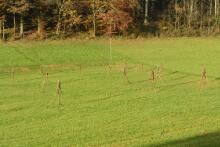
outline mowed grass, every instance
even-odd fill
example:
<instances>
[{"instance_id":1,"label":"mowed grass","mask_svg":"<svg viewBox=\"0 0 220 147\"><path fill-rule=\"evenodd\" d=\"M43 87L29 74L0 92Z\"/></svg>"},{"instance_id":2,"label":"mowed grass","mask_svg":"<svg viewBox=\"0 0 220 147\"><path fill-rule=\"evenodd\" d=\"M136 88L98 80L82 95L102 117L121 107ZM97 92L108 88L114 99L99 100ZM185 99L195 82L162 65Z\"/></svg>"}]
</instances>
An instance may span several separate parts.
<instances>
[{"instance_id":1,"label":"mowed grass","mask_svg":"<svg viewBox=\"0 0 220 147\"><path fill-rule=\"evenodd\" d=\"M110 64L109 43L107 39L84 41L71 40L65 41L25 42L19 42L0 44L0 146L99 146L220 146L220 71L220 40L209 38L204 39L182 38L180 39L157 39L149 40L145 39L127 40L113 39L113 60ZM61 107L58 104L58 98L56 94L56 84L59 79L62 83ZM160 69L159 77L154 81L150 80L151 76L151 70L155 70ZM201 83L201 74L204 66L207 70L208 79ZM40 70L40 65L44 73L49 72L48 80L45 82ZM130 84L123 75L123 69L127 63L128 70L127 75ZM12 73L14 69L14 79Z\"/></svg>"}]
</instances>

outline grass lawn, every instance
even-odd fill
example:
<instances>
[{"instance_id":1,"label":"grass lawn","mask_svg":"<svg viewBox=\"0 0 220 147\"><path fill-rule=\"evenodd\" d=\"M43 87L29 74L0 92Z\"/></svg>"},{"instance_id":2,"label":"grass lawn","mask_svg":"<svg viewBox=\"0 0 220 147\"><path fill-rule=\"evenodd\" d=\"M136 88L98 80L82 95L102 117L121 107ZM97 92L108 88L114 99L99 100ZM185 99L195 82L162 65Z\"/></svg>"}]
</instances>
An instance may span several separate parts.
<instances>
[{"instance_id":1,"label":"grass lawn","mask_svg":"<svg viewBox=\"0 0 220 147\"><path fill-rule=\"evenodd\" d=\"M177 39L145 39L127 40L115 39L112 43L112 52L113 60L111 64L108 39L101 39L86 41L69 40L63 41L28 42L23 41L19 42L0 43L0 146L47 146L121 146L220 146L220 140L220 39L206 38L181 38ZM55 92L58 79L62 84L61 106L58 105L58 97ZM205 81L201 81L202 68L206 68L208 77ZM152 70L155 70L156 80L151 80ZM127 79L123 74L125 66L127 70ZM48 73L48 78L40 73Z\"/></svg>"}]
</instances>

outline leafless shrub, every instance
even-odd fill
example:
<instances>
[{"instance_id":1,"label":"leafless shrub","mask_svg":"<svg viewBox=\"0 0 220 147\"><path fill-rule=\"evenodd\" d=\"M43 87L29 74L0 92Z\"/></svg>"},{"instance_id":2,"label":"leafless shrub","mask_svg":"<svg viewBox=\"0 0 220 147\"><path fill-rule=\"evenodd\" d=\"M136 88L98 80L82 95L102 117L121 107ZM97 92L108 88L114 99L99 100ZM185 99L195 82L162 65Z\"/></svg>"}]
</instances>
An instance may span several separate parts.
<instances>
[{"instance_id":1,"label":"leafless shrub","mask_svg":"<svg viewBox=\"0 0 220 147\"><path fill-rule=\"evenodd\" d=\"M158 79L162 78L161 77L162 68L161 67L157 67L156 72L156 78Z\"/></svg>"},{"instance_id":2,"label":"leafless shrub","mask_svg":"<svg viewBox=\"0 0 220 147\"><path fill-rule=\"evenodd\" d=\"M40 65L40 72L42 76L44 74L44 70L42 65Z\"/></svg>"},{"instance_id":3,"label":"leafless shrub","mask_svg":"<svg viewBox=\"0 0 220 147\"><path fill-rule=\"evenodd\" d=\"M144 67L144 64L141 64L141 68L143 71Z\"/></svg>"},{"instance_id":4,"label":"leafless shrub","mask_svg":"<svg viewBox=\"0 0 220 147\"><path fill-rule=\"evenodd\" d=\"M82 70L82 64L80 64L79 66L80 74Z\"/></svg>"},{"instance_id":5,"label":"leafless shrub","mask_svg":"<svg viewBox=\"0 0 220 147\"><path fill-rule=\"evenodd\" d=\"M207 79L207 72L206 68L203 68L202 75L201 74L201 79L202 81L206 81Z\"/></svg>"},{"instance_id":6,"label":"leafless shrub","mask_svg":"<svg viewBox=\"0 0 220 147\"><path fill-rule=\"evenodd\" d=\"M56 91L58 98L58 104L61 105L61 98L62 90L61 81L59 79L57 83Z\"/></svg>"},{"instance_id":7,"label":"leafless shrub","mask_svg":"<svg viewBox=\"0 0 220 147\"><path fill-rule=\"evenodd\" d=\"M109 71L113 70L112 69L111 65L109 63L108 65Z\"/></svg>"},{"instance_id":8,"label":"leafless shrub","mask_svg":"<svg viewBox=\"0 0 220 147\"><path fill-rule=\"evenodd\" d=\"M11 79L13 79L14 81L15 75L15 71L14 67L12 68L11 69Z\"/></svg>"},{"instance_id":9,"label":"leafless shrub","mask_svg":"<svg viewBox=\"0 0 220 147\"><path fill-rule=\"evenodd\" d=\"M158 69L155 70L154 68L153 70L151 70L150 76L150 80L152 83L152 87L154 92L157 93L157 85L156 87L157 83L156 85L157 77L158 72L157 74L158 70Z\"/></svg>"},{"instance_id":10,"label":"leafless shrub","mask_svg":"<svg viewBox=\"0 0 220 147\"><path fill-rule=\"evenodd\" d=\"M45 71L44 70L43 66L40 66L40 72L42 76L43 82L42 83L42 87L44 87L48 81L48 79L49 73Z\"/></svg>"},{"instance_id":11,"label":"leafless shrub","mask_svg":"<svg viewBox=\"0 0 220 147\"><path fill-rule=\"evenodd\" d=\"M151 80L154 81L156 80L155 73L155 71L153 69L151 72Z\"/></svg>"},{"instance_id":12,"label":"leafless shrub","mask_svg":"<svg viewBox=\"0 0 220 147\"><path fill-rule=\"evenodd\" d=\"M127 64L126 63L123 69L123 75L126 80L130 85L131 83L128 78L127 74L128 70Z\"/></svg>"},{"instance_id":13,"label":"leafless shrub","mask_svg":"<svg viewBox=\"0 0 220 147\"><path fill-rule=\"evenodd\" d=\"M106 70L109 71L113 70L112 69L112 66L109 64L106 65Z\"/></svg>"},{"instance_id":14,"label":"leafless shrub","mask_svg":"<svg viewBox=\"0 0 220 147\"><path fill-rule=\"evenodd\" d=\"M206 87L207 81L207 72L206 68L203 68L201 76L200 87L202 89Z\"/></svg>"}]
</instances>

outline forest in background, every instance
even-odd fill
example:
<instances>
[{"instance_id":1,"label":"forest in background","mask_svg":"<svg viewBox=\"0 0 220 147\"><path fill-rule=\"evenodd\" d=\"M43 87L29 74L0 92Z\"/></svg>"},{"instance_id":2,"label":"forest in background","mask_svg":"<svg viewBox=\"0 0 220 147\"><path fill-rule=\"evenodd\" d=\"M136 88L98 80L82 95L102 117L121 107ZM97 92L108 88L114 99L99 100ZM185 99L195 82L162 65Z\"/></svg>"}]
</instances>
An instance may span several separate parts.
<instances>
[{"instance_id":1,"label":"forest in background","mask_svg":"<svg viewBox=\"0 0 220 147\"><path fill-rule=\"evenodd\" d=\"M26 38L32 40L50 38L55 39L73 37L79 36L83 34L89 38L99 36L108 36L113 35L135 37L139 36L152 37L158 37L163 36L167 37L192 36L214 36L220 34L220 0L0 0L0 39L5 40Z\"/></svg>"}]
</instances>

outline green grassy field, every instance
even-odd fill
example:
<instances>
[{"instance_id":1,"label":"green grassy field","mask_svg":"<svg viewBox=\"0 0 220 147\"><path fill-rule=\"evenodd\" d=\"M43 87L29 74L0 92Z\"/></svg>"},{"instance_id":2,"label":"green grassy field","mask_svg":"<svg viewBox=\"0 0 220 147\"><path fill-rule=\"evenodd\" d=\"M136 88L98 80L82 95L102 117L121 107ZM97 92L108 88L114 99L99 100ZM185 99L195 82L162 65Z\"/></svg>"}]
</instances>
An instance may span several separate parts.
<instances>
[{"instance_id":1,"label":"green grassy field","mask_svg":"<svg viewBox=\"0 0 220 147\"><path fill-rule=\"evenodd\" d=\"M47 146L121 146L220 146L220 40L211 38L202 39L186 38L180 39L151 39L123 40L117 39L113 40L112 47L113 60L110 64L109 43L107 39L84 41L70 41L20 42L0 43L0 146ZM56 84L59 79L62 83L62 92L61 101L62 105L58 106L58 97L56 93ZM201 81L201 74L204 67L206 68L208 77L207 81ZM150 80L152 70L158 71L156 81ZM127 76L129 83L123 75L123 71L127 64ZM47 80L40 72L49 74Z\"/></svg>"}]
</instances>

